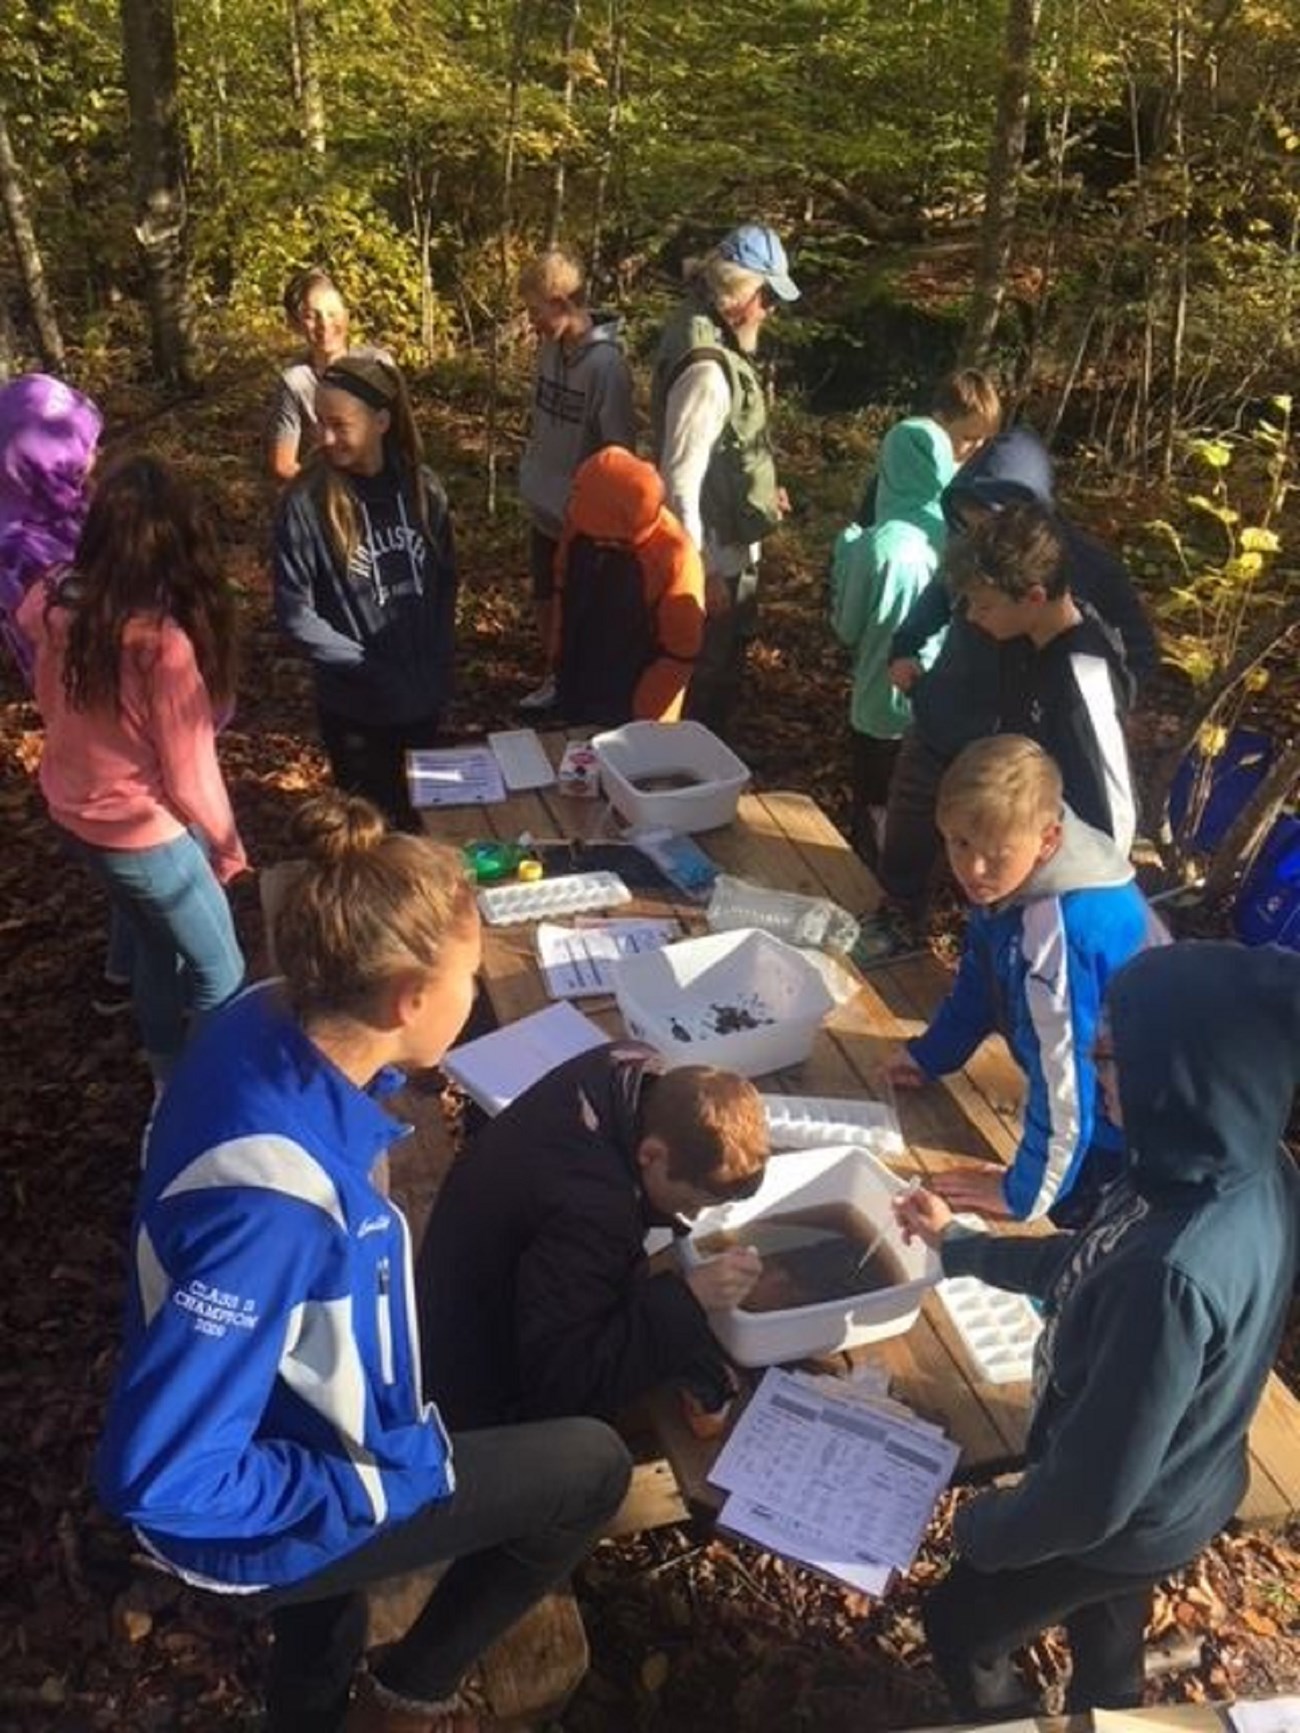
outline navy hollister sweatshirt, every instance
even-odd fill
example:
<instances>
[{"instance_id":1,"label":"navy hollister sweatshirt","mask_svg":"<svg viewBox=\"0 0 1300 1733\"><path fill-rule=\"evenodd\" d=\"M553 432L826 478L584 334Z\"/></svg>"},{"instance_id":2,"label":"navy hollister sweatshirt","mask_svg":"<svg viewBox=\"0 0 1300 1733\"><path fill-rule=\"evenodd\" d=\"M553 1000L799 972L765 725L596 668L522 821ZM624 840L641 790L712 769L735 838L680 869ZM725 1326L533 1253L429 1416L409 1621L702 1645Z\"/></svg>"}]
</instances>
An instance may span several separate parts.
<instances>
[{"instance_id":1,"label":"navy hollister sweatshirt","mask_svg":"<svg viewBox=\"0 0 1300 1733\"><path fill-rule=\"evenodd\" d=\"M431 471L422 469L418 481L424 504L423 525L413 485L391 461L376 477L348 477L358 520L358 545L347 567L335 549L325 521L319 472L310 472L286 493L276 516L274 556L275 610L280 626L312 662L319 704L325 711L354 721L398 725L430 718L443 708L451 691L457 579L450 518L443 488Z\"/></svg>"},{"instance_id":2,"label":"navy hollister sweatshirt","mask_svg":"<svg viewBox=\"0 0 1300 1733\"><path fill-rule=\"evenodd\" d=\"M944 1269L1036 1295L1046 1302L1046 1322L1037 1353L1034 1408L1025 1474L1015 1486L983 1494L960 1509L954 1531L958 1547L979 1570L1014 1569L1065 1556L1108 1570L1158 1576L1187 1562L1231 1518L1247 1486L1249 1424L1278 1350L1300 1261L1300 1174L1280 1142L1300 1075L1300 956L1275 948L1251 949L1230 943L1186 943L1143 952L1115 976L1107 1000L1128 1153L1127 1175L1108 1190L1084 1230L1040 1239L949 1230L941 1246Z\"/></svg>"}]
</instances>

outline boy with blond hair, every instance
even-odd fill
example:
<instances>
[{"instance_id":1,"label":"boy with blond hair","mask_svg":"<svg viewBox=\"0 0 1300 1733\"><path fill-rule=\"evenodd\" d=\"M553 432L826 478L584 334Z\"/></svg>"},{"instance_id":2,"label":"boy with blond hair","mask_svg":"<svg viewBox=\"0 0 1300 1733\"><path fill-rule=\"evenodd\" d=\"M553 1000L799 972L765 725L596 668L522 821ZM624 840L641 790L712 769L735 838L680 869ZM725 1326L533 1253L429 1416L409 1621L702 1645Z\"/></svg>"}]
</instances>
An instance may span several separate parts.
<instances>
[{"instance_id":1,"label":"boy with blond hair","mask_svg":"<svg viewBox=\"0 0 1300 1733\"><path fill-rule=\"evenodd\" d=\"M553 639L555 562L573 475L584 460L609 444L635 449L635 422L631 376L621 343L621 318L589 309L584 265L574 252L554 245L528 261L519 275L519 290L533 331L539 340L530 429L519 472L520 493L531 520L529 562L536 622L542 646L548 652ZM547 673L540 686L519 702L522 710L543 710L555 705L554 672Z\"/></svg>"},{"instance_id":2,"label":"boy with blond hair","mask_svg":"<svg viewBox=\"0 0 1300 1733\"><path fill-rule=\"evenodd\" d=\"M546 1075L489 1123L454 1165L433 1210L417 1274L428 1392L452 1427L473 1428L565 1414L611 1418L629 1402L666 1381L687 1387L709 1412L724 1406L732 1388L725 1358L707 1322L708 1310L741 1304L761 1274L761 1259L749 1248L731 1248L687 1273L650 1271L643 1241L652 1226L675 1230L706 1206L752 1195L761 1181L770 1145L760 1095L747 1079L703 1065L665 1069L660 1057L641 1043L621 1041L580 1054Z\"/></svg>"},{"instance_id":3,"label":"boy with blond hair","mask_svg":"<svg viewBox=\"0 0 1300 1733\"><path fill-rule=\"evenodd\" d=\"M952 990L927 1030L890 1061L886 1072L896 1087L917 1087L962 1067L988 1035L1001 1033L1028 1083L1021 1140L1006 1173L954 1173L933 1186L953 1206L1022 1220L1046 1214L1058 1225L1073 1226L1086 1218L1101 1188L1120 1172L1122 1142L1100 1103L1092 1050L1109 978L1131 955L1168 938L1134 882L1132 866L1110 837L1079 819L1063 801L1061 772L1041 746L1023 736L999 735L969 745L943 775L936 812L952 872L971 905L961 963Z\"/></svg>"}]
</instances>

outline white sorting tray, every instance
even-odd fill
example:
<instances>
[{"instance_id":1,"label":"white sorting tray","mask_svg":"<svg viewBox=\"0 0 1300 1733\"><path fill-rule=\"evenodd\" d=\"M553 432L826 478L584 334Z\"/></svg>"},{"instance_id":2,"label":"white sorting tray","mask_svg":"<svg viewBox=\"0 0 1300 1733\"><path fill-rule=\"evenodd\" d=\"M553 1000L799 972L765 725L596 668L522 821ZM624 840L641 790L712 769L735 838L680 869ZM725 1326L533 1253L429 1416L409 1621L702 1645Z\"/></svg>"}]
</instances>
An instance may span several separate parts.
<instances>
[{"instance_id":1,"label":"white sorting tray","mask_svg":"<svg viewBox=\"0 0 1300 1733\"><path fill-rule=\"evenodd\" d=\"M945 1277L935 1289L946 1309L980 1378L998 1384L1031 1379L1034 1347L1042 1328L1041 1318L1026 1295L994 1287L973 1276Z\"/></svg>"},{"instance_id":2,"label":"white sorting tray","mask_svg":"<svg viewBox=\"0 0 1300 1733\"><path fill-rule=\"evenodd\" d=\"M479 890L477 900L484 919L491 925L504 925L614 907L631 901L631 892L618 874L606 871L563 875L530 883L513 884Z\"/></svg>"},{"instance_id":3,"label":"white sorting tray","mask_svg":"<svg viewBox=\"0 0 1300 1733\"><path fill-rule=\"evenodd\" d=\"M811 1148L848 1144L864 1146L881 1159L906 1153L898 1117L886 1103L862 1099L763 1094L762 1100L774 1149L783 1150Z\"/></svg>"},{"instance_id":4,"label":"white sorting tray","mask_svg":"<svg viewBox=\"0 0 1300 1733\"><path fill-rule=\"evenodd\" d=\"M487 736L488 743L497 761L507 788L512 791L523 791L552 785L557 777L536 730L526 728L491 732Z\"/></svg>"}]
</instances>

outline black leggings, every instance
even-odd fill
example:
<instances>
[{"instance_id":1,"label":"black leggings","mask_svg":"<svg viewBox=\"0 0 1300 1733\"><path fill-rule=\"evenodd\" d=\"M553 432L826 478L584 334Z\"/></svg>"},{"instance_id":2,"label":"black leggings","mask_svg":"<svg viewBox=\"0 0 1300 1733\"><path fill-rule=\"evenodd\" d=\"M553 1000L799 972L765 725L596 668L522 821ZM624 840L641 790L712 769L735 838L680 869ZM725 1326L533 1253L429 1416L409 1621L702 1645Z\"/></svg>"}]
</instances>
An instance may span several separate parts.
<instances>
[{"instance_id":1,"label":"black leggings","mask_svg":"<svg viewBox=\"0 0 1300 1733\"><path fill-rule=\"evenodd\" d=\"M948 762L923 743L913 728L903 737L889 786L884 839L875 874L888 898L910 918L921 919L927 909L934 877L943 854L943 843L934 819L938 788Z\"/></svg>"},{"instance_id":2,"label":"black leggings","mask_svg":"<svg viewBox=\"0 0 1300 1733\"><path fill-rule=\"evenodd\" d=\"M357 721L320 708L318 712L318 725L334 782L343 792L362 795L379 807L394 828L418 834L423 830L419 816L410 802L405 763L407 749L434 747L438 742L439 720L438 713L404 724L374 724Z\"/></svg>"},{"instance_id":3,"label":"black leggings","mask_svg":"<svg viewBox=\"0 0 1300 1733\"><path fill-rule=\"evenodd\" d=\"M1010 1655L1050 1627L1065 1626L1074 1669L1066 1697L1066 1714L1081 1714L1095 1707L1126 1708L1141 1704L1144 1679L1144 1636L1152 1604L1153 1578L1104 1571L1068 1557L1016 1570L981 1572L959 1559L923 1605L922 1616L935 1662L960 1719L988 1719L1006 1699L997 1693L1011 1676Z\"/></svg>"},{"instance_id":4,"label":"black leggings","mask_svg":"<svg viewBox=\"0 0 1300 1733\"><path fill-rule=\"evenodd\" d=\"M400 1695L427 1702L451 1696L469 1666L532 1605L576 1566L620 1505L630 1480L630 1458L616 1433L598 1421L576 1418L466 1433L452 1438L456 1488L451 1498L433 1503L305 1581L246 1598L241 1604L251 1613L271 1612L274 1642L268 1690L267 1733L337 1733L346 1713L352 1679L365 1645L368 1585L453 1560L411 1628L374 1669L378 1681Z\"/></svg>"}]
</instances>

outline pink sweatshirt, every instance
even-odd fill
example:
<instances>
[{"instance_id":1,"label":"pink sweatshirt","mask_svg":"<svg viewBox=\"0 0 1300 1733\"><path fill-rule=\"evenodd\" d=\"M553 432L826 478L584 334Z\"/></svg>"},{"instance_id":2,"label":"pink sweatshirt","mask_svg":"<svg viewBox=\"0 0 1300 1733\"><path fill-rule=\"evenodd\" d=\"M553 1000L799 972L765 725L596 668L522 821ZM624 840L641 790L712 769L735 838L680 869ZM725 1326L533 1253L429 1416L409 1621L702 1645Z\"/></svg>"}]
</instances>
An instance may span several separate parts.
<instances>
[{"instance_id":1,"label":"pink sweatshirt","mask_svg":"<svg viewBox=\"0 0 1300 1733\"><path fill-rule=\"evenodd\" d=\"M62 681L70 613L57 605L46 616L47 586L38 582L24 600L18 616L21 629L35 645L35 696L47 729L39 779L53 820L91 847L136 851L171 841L192 825L198 828L209 842L213 870L223 885L248 865L216 754L212 704L187 633L166 616L133 615L124 633L119 708L75 709L69 705Z\"/></svg>"}]
</instances>

